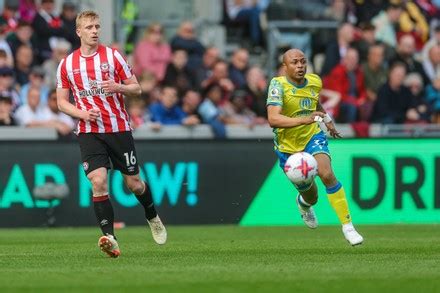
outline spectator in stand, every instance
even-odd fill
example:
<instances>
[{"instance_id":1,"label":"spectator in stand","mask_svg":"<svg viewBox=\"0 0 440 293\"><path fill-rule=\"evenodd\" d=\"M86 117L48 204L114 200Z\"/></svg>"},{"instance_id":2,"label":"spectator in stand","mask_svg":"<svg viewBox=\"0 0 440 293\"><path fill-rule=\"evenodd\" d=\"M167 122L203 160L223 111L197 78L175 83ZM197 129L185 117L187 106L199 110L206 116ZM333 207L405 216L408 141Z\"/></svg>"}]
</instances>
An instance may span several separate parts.
<instances>
[{"instance_id":1,"label":"spectator in stand","mask_svg":"<svg viewBox=\"0 0 440 293\"><path fill-rule=\"evenodd\" d=\"M371 19L385 9L387 4L390 1L386 0L364 0L362 1L352 1L355 7L356 19L359 24L371 21Z\"/></svg>"},{"instance_id":2,"label":"spectator in stand","mask_svg":"<svg viewBox=\"0 0 440 293\"><path fill-rule=\"evenodd\" d=\"M17 1L6 0L4 5L2 14L0 17L0 23L2 27L2 29L6 34L11 33L15 31L17 27L18 21L17 17L16 17L19 6L17 2Z\"/></svg>"},{"instance_id":3,"label":"spectator in stand","mask_svg":"<svg viewBox=\"0 0 440 293\"><path fill-rule=\"evenodd\" d=\"M378 90L378 96L374 106L371 120L375 123L390 124L403 124L407 119L407 114L413 105L412 95L409 89L403 85L403 82L407 73L405 64L398 62L392 65L389 72L389 76L387 82Z\"/></svg>"},{"instance_id":4,"label":"spectator in stand","mask_svg":"<svg viewBox=\"0 0 440 293\"><path fill-rule=\"evenodd\" d=\"M7 53L2 49L0 49L0 67L7 67L9 66Z\"/></svg>"},{"instance_id":5,"label":"spectator in stand","mask_svg":"<svg viewBox=\"0 0 440 293\"><path fill-rule=\"evenodd\" d=\"M246 98L246 105L259 117L267 117L266 96L267 86L267 81L263 71L260 66L251 66L247 72L246 77L246 84L244 88L243 88L247 95Z\"/></svg>"},{"instance_id":6,"label":"spectator in stand","mask_svg":"<svg viewBox=\"0 0 440 293\"><path fill-rule=\"evenodd\" d=\"M432 47L436 45L440 45L440 23L434 27L431 38L426 43L423 48L422 53L422 60L427 60L429 57L429 51ZM439 6L439 10L440 12L440 8Z\"/></svg>"},{"instance_id":7,"label":"spectator in stand","mask_svg":"<svg viewBox=\"0 0 440 293\"><path fill-rule=\"evenodd\" d=\"M438 76L433 82L426 87L425 99L429 104L433 112L432 118L432 122L438 124L440 124L440 76Z\"/></svg>"},{"instance_id":8,"label":"spectator in stand","mask_svg":"<svg viewBox=\"0 0 440 293\"><path fill-rule=\"evenodd\" d=\"M348 23L343 23L338 29L337 35L337 39L329 44L326 49L325 56L324 64L321 71L321 75L324 76L330 73L333 68L340 63L340 61L345 55L347 51L354 39L355 35L355 30L352 24Z\"/></svg>"},{"instance_id":9,"label":"spectator in stand","mask_svg":"<svg viewBox=\"0 0 440 293\"><path fill-rule=\"evenodd\" d=\"M200 94L196 91L192 90L188 90L183 97L182 102L182 109L188 117L189 116L194 116L200 121L198 112L198 108L201 102L201 98Z\"/></svg>"},{"instance_id":10,"label":"spectator in stand","mask_svg":"<svg viewBox=\"0 0 440 293\"><path fill-rule=\"evenodd\" d=\"M232 94L229 101L225 103L221 106L224 122L227 125L241 125L245 126L252 127L256 125L260 125L266 123L265 119L261 117L257 117L255 113L246 105L246 99L247 93L242 90L235 90Z\"/></svg>"},{"instance_id":11,"label":"spectator in stand","mask_svg":"<svg viewBox=\"0 0 440 293\"><path fill-rule=\"evenodd\" d=\"M355 17L354 12L354 8L351 2L352 1L340 0L331 0L328 7L327 8L323 13L324 18L327 19L338 21L339 23L346 22L352 22L352 19Z\"/></svg>"},{"instance_id":12,"label":"spectator in stand","mask_svg":"<svg viewBox=\"0 0 440 293\"><path fill-rule=\"evenodd\" d=\"M188 59L186 51L182 50L177 50L173 52L171 63L169 63L166 69L165 75L162 83L165 85L174 87L177 89L179 97L182 97L185 92L190 89L194 87L195 81L193 80L193 76L187 66Z\"/></svg>"},{"instance_id":13,"label":"spectator in stand","mask_svg":"<svg viewBox=\"0 0 440 293\"><path fill-rule=\"evenodd\" d=\"M43 68L39 66L36 66L31 69L29 76L29 82L25 84L21 87L20 94L20 98L21 104L26 104L27 100L28 92L30 88L38 88L40 91L40 103L42 106L46 106L48 101L49 92L49 88L44 84L45 72Z\"/></svg>"},{"instance_id":14,"label":"spectator in stand","mask_svg":"<svg viewBox=\"0 0 440 293\"><path fill-rule=\"evenodd\" d=\"M7 24L5 23L0 23L0 50L5 52L7 57L7 66L13 66L14 62L14 55L13 55L10 47L6 39L7 31L6 33Z\"/></svg>"},{"instance_id":15,"label":"spectator in stand","mask_svg":"<svg viewBox=\"0 0 440 293\"><path fill-rule=\"evenodd\" d=\"M52 53L52 47L56 41L57 37L64 37L64 31L61 19L54 14L54 0L41 0L40 8L34 18L32 25L34 29L35 33L37 37L37 46L38 52L36 60L38 64L42 64L46 60L50 58Z\"/></svg>"},{"instance_id":16,"label":"spectator in stand","mask_svg":"<svg viewBox=\"0 0 440 293\"><path fill-rule=\"evenodd\" d=\"M19 106L21 105L19 96L17 92L14 87L15 80L14 79L14 70L10 67L4 66L6 67L0 67L0 95L7 96L12 98L12 102L13 110L14 110Z\"/></svg>"},{"instance_id":17,"label":"spectator in stand","mask_svg":"<svg viewBox=\"0 0 440 293\"><path fill-rule=\"evenodd\" d=\"M390 64L397 62L401 62L405 64L407 73L415 72L421 75L423 79L425 85L427 85L430 81L424 70L423 65L415 59L416 48L415 45L415 40L413 36L408 33L400 38L396 52L396 56L390 60Z\"/></svg>"},{"instance_id":18,"label":"spectator in stand","mask_svg":"<svg viewBox=\"0 0 440 293\"><path fill-rule=\"evenodd\" d=\"M168 43L166 43L164 39L162 26L158 23L153 23L148 26L145 32L144 37L141 41L137 43L134 52L133 70L136 75L140 76L145 72L149 72L153 73L158 81L162 81L164 77L167 65L171 60L171 49Z\"/></svg>"},{"instance_id":19,"label":"spectator in stand","mask_svg":"<svg viewBox=\"0 0 440 293\"><path fill-rule=\"evenodd\" d=\"M194 27L191 21L185 21L180 24L178 29L177 34L172 38L170 43L173 51L179 50L183 50L187 52L188 56L188 67L192 72L202 64L202 59L205 49L201 42L196 38Z\"/></svg>"},{"instance_id":20,"label":"spectator in stand","mask_svg":"<svg viewBox=\"0 0 440 293\"><path fill-rule=\"evenodd\" d=\"M205 50L202 61L202 65L196 69L195 74L195 76L196 88L201 89L201 85L203 81L207 79L212 75L212 71L214 66L219 59L220 57L220 51L215 47L210 47Z\"/></svg>"},{"instance_id":21,"label":"spectator in stand","mask_svg":"<svg viewBox=\"0 0 440 293\"><path fill-rule=\"evenodd\" d=\"M347 52L339 64L331 71L329 75L325 76L323 82L324 88L335 91L341 94L341 101L339 107L339 112L337 115L337 120L344 123L352 123L357 121L358 111L363 111L361 108L365 102L366 98L366 92L363 73L359 66L359 58L357 50L353 48L348 48Z\"/></svg>"},{"instance_id":22,"label":"spectator in stand","mask_svg":"<svg viewBox=\"0 0 440 293\"><path fill-rule=\"evenodd\" d=\"M261 12L265 10L269 4L269 1L253 0L226 0L226 9L227 15L230 21L237 23L243 23L248 29L249 34L252 42L252 47L261 47L263 43L261 26L260 21L260 16Z\"/></svg>"},{"instance_id":23,"label":"spectator in stand","mask_svg":"<svg viewBox=\"0 0 440 293\"><path fill-rule=\"evenodd\" d=\"M58 66L63 58L67 57L72 48L70 43L65 40L60 40L54 45L51 58L45 61L42 65L42 67L45 73L45 77L44 84L49 88L55 88L57 80L56 75Z\"/></svg>"},{"instance_id":24,"label":"spectator in stand","mask_svg":"<svg viewBox=\"0 0 440 293\"><path fill-rule=\"evenodd\" d=\"M366 91L366 99L364 107L363 117L359 117L361 121L369 121L372 111L375 102L377 98L377 94L379 87L383 85L387 80L388 72L384 64L384 59L385 49L384 44L378 43L369 47L367 62L362 65L362 69L364 74L364 79Z\"/></svg>"},{"instance_id":25,"label":"spectator in stand","mask_svg":"<svg viewBox=\"0 0 440 293\"><path fill-rule=\"evenodd\" d=\"M231 93L235 88L233 82L229 79L228 70L228 66L226 62L222 60L220 60L214 65L212 74L209 78L203 81L201 85L202 89L206 89L212 85L215 84L219 85L222 89L222 95L223 93L222 101L227 101Z\"/></svg>"},{"instance_id":26,"label":"spectator in stand","mask_svg":"<svg viewBox=\"0 0 440 293\"><path fill-rule=\"evenodd\" d=\"M32 23L35 16L37 12L37 6L35 2L35 0L19 0L19 18L27 22Z\"/></svg>"},{"instance_id":27,"label":"spectator in stand","mask_svg":"<svg viewBox=\"0 0 440 293\"><path fill-rule=\"evenodd\" d=\"M145 109L146 104L144 100L139 98L132 98L127 101L127 110L130 117L130 124L133 129L135 129L142 125L146 122L145 118L146 114L146 107Z\"/></svg>"},{"instance_id":28,"label":"spectator in stand","mask_svg":"<svg viewBox=\"0 0 440 293\"><path fill-rule=\"evenodd\" d=\"M7 40L13 54L15 56L18 48L22 45L26 45L32 48L33 53L35 54L36 49L36 40L34 36L33 35L33 29L30 23L19 20L18 23L17 27L15 32L8 35Z\"/></svg>"},{"instance_id":29,"label":"spectator in stand","mask_svg":"<svg viewBox=\"0 0 440 293\"><path fill-rule=\"evenodd\" d=\"M39 88L30 88L28 92L27 100L28 102L19 107L15 113L15 118L21 126L32 127L46 127L43 124L51 119L51 112L46 104L45 106L40 104L40 96L41 94Z\"/></svg>"},{"instance_id":30,"label":"spectator in stand","mask_svg":"<svg viewBox=\"0 0 440 293\"><path fill-rule=\"evenodd\" d=\"M16 82L19 86L20 87L29 82L29 74L30 74L33 62L33 54L32 49L30 46L26 45L20 45L22 46L18 47L17 52L15 56L15 76Z\"/></svg>"},{"instance_id":31,"label":"spectator in stand","mask_svg":"<svg viewBox=\"0 0 440 293\"><path fill-rule=\"evenodd\" d=\"M440 76L440 44L433 46L429 49L428 55L428 59L423 60L423 67L431 83L432 82L436 79L436 78Z\"/></svg>"},{"instance_id":32,"label":"spectator in stand","mask_svg":"<svg viewBox=\"0 0 440 293\"><path fill-rule=\"evenodd\" d=\"M369 48L376 43L375 38L375 26L370 23L360 23L359 27L361 31L361 38L353 43L353 47L357 49L359 53L359 57L360 61L361 64L366 62L367 60Z\"/></svg>"},{"instance_id":33,"label":"spectator in stand","mask_svg":"<svg viewBox=\"0 0 440 293\"><path fill-rule=\"evenodd\" d=\"M401 4L389 4L385 11L384 9L377 15L372 19L372 24L376 27L376 31L375 36L376 40L384 43L391 48L395 48L397 44L397 34L396 27L403 10Z\"/></svg>"},{"instance_id":34,"label":"spectator in stand","mask_svg":"<svg viewBox=\"0 0 440 293\"><path fill-rule=\"evenodd\" d=\"M186 114L178 104L178 100L177 91L175 88L169 86L165 86L162 91L162 93L160 101L153 103L150 107L151 121L159 123L163 125L193 125L198 124L198 119L195 115L187 116Z\"/></svg>"},{"instance_id":35,"label":"spectator in stand","mask_svg":"<svg viewBox=\"0 0 440 293\"><path fill-rule=\"evenodd\" d=\"M48 102L48 107L50 111L49 120L42 124L42 126L55 128L60 136L64 138L72 137L75 126L75 122L71 117L60 111L57 104L56 89L52 89L49 93Z\"/></svg>"},{"instance_id":36,"label":"spectator in stand","mask_svg":"<svg viewBox=\"0 0 440 293\"><path fill-rule=\"evenodd\" d=\"M159 96L161 94L155 95L155 92L160 92L160 90L158 87L158 83L156 78L154 74L146 72L140 76L139 79L139 84L141 88L141 94L140 98L145 102L145 106L148 107L153 102L158 101L152 97Z\"/></svg>"},{"instance_id":37,"label":"spectator in stand","mask_svg":"<svg viewBox=\"0 0 440 293\"><path fill-rule=\"evenodd\" d=\"M399 35L411 34L414 38L417 51L420 51L423 47L424 43L428 40L429 34L429 26L426 17L415 2L416 1L405 0L401 1L403 8L403 10L399 18L399 28L400 30L398 34Z\"/></svg>"},{"instance_id":38,"label":"spectator in stand","mask_svg":"<svg viewBox=\"0 0 440 293\"><path fill-rule=\"evenodd\" d=\"M403 85L407 87L410 91L412 95L412 105L410 109L407 114L407 123L429 123L431 116L431 112L430 105L426 102L424 94L424 90L422 77L417 73L409 73L405 78Z\"/></svg>"},{"instance_id":39,"label":"spectator in stand","mask_svg":"<svg viewBox=\"0 0 440 293\"><path fill-rule=\"evenodd\" d=\"M243 88L246 84L246 73L248 66L249 58L249 54L248 50L243 48L239 48L234 51L231 58L231 61L228 68L228 72L230 80L231 80L236 88Z\"/></svg>"},{"instance_id":40,"label":"spectator in stand","mask_svg":"<svg viewBox=\"0 0 440 293\"><path fill-rule=\"evenodd\" d=\"M210 125L213 132L215 138L220 139L226 138L226 130L224 122L225 122L220 106L224 95L222 87L218 83L213 83L204 89L204 97L205 97L198 110L199 114L202 119L203 123Z\"/></svg>"},{"instance_id":41,"label":"spectator in stand","mask_svg":"<svg viewBox=\"0 0 440 293\"><path fill-rule=\"evenodd\" d=\"M77 9L75 4L71 2L64 2L62 6L62 11L60 15L60 18L62 22L62 27L64 31L62 37L68 41L71 45L73 51L80 47L80 40L76 33L76 25ZM52 48L53 50L53 45Z\"/></svg>"},{"instance_id":42,"label":"spectator in stand","mask_svg":"<svg viewBox=\"0 0 440 293\"><path fill-rule=\"evenodd\" d=\"M13 116L13 102L11 97L9 96L0 95L0 126L15 126L18 124Z\"/></svg>"}]
</instances>

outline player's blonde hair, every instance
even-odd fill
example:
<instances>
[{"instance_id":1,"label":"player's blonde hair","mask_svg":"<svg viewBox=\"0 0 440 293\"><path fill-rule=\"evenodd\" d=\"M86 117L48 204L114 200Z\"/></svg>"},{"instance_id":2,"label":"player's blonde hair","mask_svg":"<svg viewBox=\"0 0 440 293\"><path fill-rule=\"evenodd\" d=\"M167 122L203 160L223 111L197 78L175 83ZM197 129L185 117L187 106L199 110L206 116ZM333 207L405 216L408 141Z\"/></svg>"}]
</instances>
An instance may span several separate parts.
<instances>
[{"instance_id":1,"label":"player's blonde hair","mask_svg":"<svg viewBox=\"0 0 440 293\"><path fill-rule=\"evenodd\" d=\"M79 28L82 22L82 20L86 19L90 19L94 20L95 19L99 19L99 15L95 11L87 10L78 14L78 15L76 18L76 28Z\"/></svg>"}]
</instances>

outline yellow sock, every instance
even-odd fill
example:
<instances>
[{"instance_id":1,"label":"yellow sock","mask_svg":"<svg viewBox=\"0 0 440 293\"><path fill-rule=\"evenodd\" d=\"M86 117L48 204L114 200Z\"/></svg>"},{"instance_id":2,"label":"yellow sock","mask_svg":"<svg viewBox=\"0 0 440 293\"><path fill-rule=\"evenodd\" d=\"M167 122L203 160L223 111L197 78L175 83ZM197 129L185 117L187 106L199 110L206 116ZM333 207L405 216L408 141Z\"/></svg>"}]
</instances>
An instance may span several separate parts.
<instances>
[{"instance_id":1,"label":"yellow sock","mask_svg":"<svg viewBox=\"0 0 440 293\"><path fill-rule=\"evenodd\" d=\"M334 187L328 188L326 189L328 196L329 201L331 205L335 211L341 224L346 224L351 222L351 217L349 211L348 204L346 199L346 195L341 183L339 181Z\"/></svg>"}]
</instances>

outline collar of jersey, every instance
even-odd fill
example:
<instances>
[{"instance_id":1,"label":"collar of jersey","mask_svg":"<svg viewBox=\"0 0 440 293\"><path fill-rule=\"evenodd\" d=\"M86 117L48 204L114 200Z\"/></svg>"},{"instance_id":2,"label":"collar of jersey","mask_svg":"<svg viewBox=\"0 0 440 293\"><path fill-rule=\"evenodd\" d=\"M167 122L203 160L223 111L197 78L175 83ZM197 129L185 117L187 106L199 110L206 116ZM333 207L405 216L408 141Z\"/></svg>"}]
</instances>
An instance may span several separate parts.
<instances>
[{"instance_id":1,"label":"collar of jersey","mask_svg":"<svg viewBox=\"0 0 440 293\"><path fill-rule=\"evenodd\" d=\"M290 84L296 88L301 89L299 88L304 88L308 83L308 81L306 77L304 83L300 85L296 85L292 82L290 81L288 77L285 76L285 78L289 84Z\"/></svg>"},{"instance_id":2,"label":"collar of jersey","mask_svg":"<svg viewBox=\"0 0 440 293\"><path fill-rule=\"evenodd\" d=\"M80 49L78 49L81 57L87 59L95 57L99 52L99 51L101 47L101 45L99 44L97 49L93 54L86 56L81 53Z\"/></svg>"}]
</instances>

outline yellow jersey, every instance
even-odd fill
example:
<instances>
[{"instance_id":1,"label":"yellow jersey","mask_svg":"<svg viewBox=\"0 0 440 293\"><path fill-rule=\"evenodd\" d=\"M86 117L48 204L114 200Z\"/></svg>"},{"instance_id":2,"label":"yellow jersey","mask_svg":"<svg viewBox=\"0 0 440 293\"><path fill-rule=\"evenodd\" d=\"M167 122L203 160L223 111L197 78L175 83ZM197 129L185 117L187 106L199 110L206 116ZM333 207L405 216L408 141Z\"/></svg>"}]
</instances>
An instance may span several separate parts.
<instances>
[{"instance_id":1,"label":"yellow jersey","mask_svg":"<svg viewBox=\"0 0 440 293\"><path fill-rule=\"evenodd\" d=\"M320 77L315 74L306 74L304 84L299 86L295 85L284 76L275 77L271 80L268 92L266 106L273 105L282 107L281 114L290 117L294 117L307 116L316 110L319 99L319 94L322 88L322 82ZM314 123L307 125L301 125L289 128L273 128L275 149L281 152L288 153L293 153L302 151L313 136L321 131L318 123Z\"/></svg>"}]
</instances>

